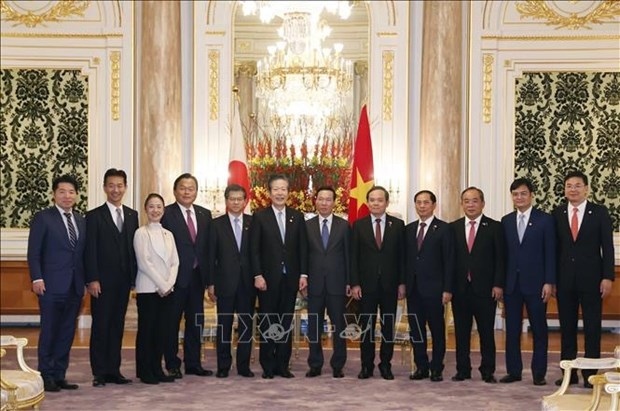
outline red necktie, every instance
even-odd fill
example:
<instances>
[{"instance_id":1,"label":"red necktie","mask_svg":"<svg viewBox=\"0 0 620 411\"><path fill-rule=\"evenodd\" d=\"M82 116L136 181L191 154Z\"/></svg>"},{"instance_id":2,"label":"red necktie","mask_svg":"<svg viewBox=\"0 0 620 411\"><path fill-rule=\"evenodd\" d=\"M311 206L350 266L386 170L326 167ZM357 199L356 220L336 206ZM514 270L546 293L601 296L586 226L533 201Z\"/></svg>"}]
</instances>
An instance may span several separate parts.
<instances>
[{"instance_id":1,"label":"red necktie","mask_svg":"<svg viewBox=\"0 0 620 411\"><path fill-rule=\"evenodd\" d=\"M191 210L187 209L189 210L186 210L187 214L187 223L190 236L193 243L195 243L197 235L192 216Z\"/></svg>"},{"instance_id":2,"label":"red necktie","mask_svg":"<svg viewBox=\"0 0 620 411\"><path fill-rule=\"evenodd\" d=\"M570 227L573 240L576 241L578 234L579 229L578 218L578 208L574 206L573 211L573 215L572 215Z\"/></svg>"},{"instance_id":3,"label":"red necktie","mask_svg":"<svg viewBox=\"0 0 620 411\"><path fill-rule=\"evenodd\" d=\"M417 238L417 244L418 250L420 250L424 239L424 232L426 224L427 223L422 222L421 224L420 222L420 227Z\"/></svg>"},{"instance_id":4,"label":"red necktie","mask_svg":"<svg viewBox=\"0 0 620 411\"><path fill-rule=\"evenodd\" d=\"M470 229L468 235L467 242L468 250L471 254L471 251L473 247L476 234L475 227L476 222L472 220L472 221L469 222L470 226ZM471 273L472 272L468 271L467 275L467 279L470 283L471 281Z\"/></svg>"},{"instance_id":5,"label":"red necktie","mask_svg":"<svg viewBox=\"0 0 620 411\"><path fill-rule=\"evenodd\" d=\"M378 249L381 249L382 241L381 231L381 227L380 222L381 224L381 219L376 219L375 222L376 222L375 233L375 239Z\"/></svg>"}]
</instances>

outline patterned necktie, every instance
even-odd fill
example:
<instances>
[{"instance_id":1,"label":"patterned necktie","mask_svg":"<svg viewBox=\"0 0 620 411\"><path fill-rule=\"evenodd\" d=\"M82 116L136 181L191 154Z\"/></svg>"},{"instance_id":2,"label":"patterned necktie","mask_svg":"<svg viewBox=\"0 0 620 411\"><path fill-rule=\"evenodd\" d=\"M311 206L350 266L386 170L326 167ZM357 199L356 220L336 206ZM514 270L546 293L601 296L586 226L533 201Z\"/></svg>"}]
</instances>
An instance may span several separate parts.
<instances>
[{"instance_id":1,"label":"patterned necktie","mask_svg":"<svg viewBox=\"0 0 620 411\"><path fill-rule=\"evenodd\" d=\"M573 240L576 241L578 234L579 229L578 216L578 208L574 206L573 211L573 215L572 215L570 227Z\"/></svg>"},{"instance_id":2,"label":"patterned necktie","mask_svg":"<svg viewBox=\"0 0 620 411\"><path fill-rule=\"evenodd\" d=\"M381 219L377 218L375 221L376 224L375 229L375 239L378 249L381 249L382 244L381 227Z\"/></svg>"},{"instance_id":3,"label":"patterned necktie","mask_svg":"<svg viewBox=\"0 0 620 411\"><path fill-rule=\"evenodd\" d=\"M285 232L284 217L284 213L281 211L279 211L278 214L278 224L281 236L282 241L284 244L285 238Z\"/></svg>"},{"instance_id":4,"label":"patterned necktie","mask_svg":"<svg viewBox=\"0 0 620 411\"><path fill-rule=\"evenodd\" d=\"M67 220L67 224L69 235L69 241L72 248L74 248L77 242L77 236L75 228L71 218L72 214L68 212L65 212L64 214Z\"/></svg>"},{"instance_id":5,"label":"patterned necktie","mask_svg":"<svg viewBox=\"0 0 620 411\"><path fill-rule=\"evenodd\" d=\"M122 232L123 226L123 221L120 208L116 208L116 225L119 232L119 233Z\"/></svg>"},{"instance_id":6,"label":"patterned necktie","mask_svg":"<svg viewBox=\"0 0 620 411\"><path fill-rule=\"evenodd\" d=\"M187 224L190 236L193 243L195 243L197 235L192 216L192 213L190 209L186 210L187 216Z\"/></svg>"},{"instance_id":7,"label":"patterned necktie","mask_svg":"<svg viewBox=\"0 0 620 411\"><path fill-rule=\"evenodd\" d=\"M417 244L418 250L420 250L423 242L424 240L424 234L426 223L422 222L421 224L420 222L420 226L417 238Z\"/></svg>"},{"instance_id":8,"label":"patterned necktie","mask_svg":"<svg viewBox=\"0 0 620 411\"><path fill-rule=\"evenodd\" d=\"M518 236L520 244L522 242L525 231L525 216L526 215L522 214L520 216L519 214L519 219L517 227Z\"/></svg>"},{"instance_id":9,"label":"patterned necktie","mask_svg":"<svg viewBox=\"0 0 620 411\"><path fill-rule=\"evenodd\" d=\"M468 250L470 253L473 247L476 234L475 227L476 221L471 221L469 222L470 226L470 228L467 241Z\"/></svg>"},{"instance_id":10,"label":"patterned necktie","mask_svg":"<svg viewBox=\"0 0 620 411\"><path fill-rule=\"evenodd\" d=\"M327 227L328 220L324 218L322 226L321 235L321 236L324 249L327 249L328 242L329 238L329 234L328 225Z\"/></svg>"},{"instance_id":11,"label":"patterned necktie","mask_svg":"<svg viewBox=\"0 0 620 411\"><path fill-rule=\"evenodd\" d=\"M241 241L242 237L241 230L240 222L238 217L234 217L234 233L237 245L239 250L241 250Z\"/></svg>"}]
</instances>

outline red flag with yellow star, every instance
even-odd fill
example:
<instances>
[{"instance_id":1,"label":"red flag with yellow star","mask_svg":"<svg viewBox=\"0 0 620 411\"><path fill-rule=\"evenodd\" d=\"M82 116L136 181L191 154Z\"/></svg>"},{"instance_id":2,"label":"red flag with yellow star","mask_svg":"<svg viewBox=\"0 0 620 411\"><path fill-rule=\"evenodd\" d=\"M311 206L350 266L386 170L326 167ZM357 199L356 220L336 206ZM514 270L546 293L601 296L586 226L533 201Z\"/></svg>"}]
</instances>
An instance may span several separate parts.
<instances>
[{"instance_id":1,"label":"red flag with yellow star","mask_svg":"<svg viewBox=\"0 0 620 411\"><path fill-rule=\"evenodd\" d=\"M350 190L348 220L350 224L361 218L370 214L367 204L366 197L367 193L374 184L374 170L372 148L369 123L366 104L362 109L354 149L351 184Z\"/></svg>"}]
</instances>

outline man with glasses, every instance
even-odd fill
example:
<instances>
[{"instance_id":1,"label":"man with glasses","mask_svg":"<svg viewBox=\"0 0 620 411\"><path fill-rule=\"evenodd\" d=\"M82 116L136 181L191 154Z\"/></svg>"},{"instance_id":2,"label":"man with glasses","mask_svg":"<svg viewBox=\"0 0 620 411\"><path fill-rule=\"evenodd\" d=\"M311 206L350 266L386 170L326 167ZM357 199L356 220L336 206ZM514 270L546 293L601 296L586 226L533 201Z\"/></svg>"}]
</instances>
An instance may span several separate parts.
<instances>
[{"instance_id":1,"label":"man with glasses","mask_svg":"<svg viewBox=\"0 0 620 411\"><path fill-rule=\"evenodd\" d=\"M602 315L602 300L611 293L614 276L614 253L612 227L612 222L607 208L587 201L589 187L587 175L580 171L571 171L564 177L564 185L567 204L560 205L552 213L555 219L558 242L558 258L557 289L558 307L561 332L561 360L574 359L577 355L577 328L579 307L581 306L585 344L585 358L600 358L601 327ZM582 370L585 388L593 387L587 380L590 375L596 374L597 370ZM569 383L578 384L577 372L573 372ZM561 385L562 379L558 379L555 385Z\"/></svg>"}]
</instances>

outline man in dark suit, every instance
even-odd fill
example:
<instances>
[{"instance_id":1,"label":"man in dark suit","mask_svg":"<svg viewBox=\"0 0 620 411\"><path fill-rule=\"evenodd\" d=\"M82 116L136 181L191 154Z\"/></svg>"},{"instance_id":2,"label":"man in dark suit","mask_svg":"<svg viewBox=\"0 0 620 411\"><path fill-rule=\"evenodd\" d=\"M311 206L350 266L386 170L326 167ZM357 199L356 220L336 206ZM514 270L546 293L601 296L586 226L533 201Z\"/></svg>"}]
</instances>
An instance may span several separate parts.
<instances>
[{"instance_id":1,"label":"man in dark suit","mask_svg":"<svg viewBox=\"0 0 620 411\"><path fill-rule=\"evenodd\" d=\"M55 205L35 214L30 226L27 257L32 283L33 292L38 296L40 311L40 331L38 347L38 368L43 379L45 391L52 392L64 389L77 389L79 385L68 383L66 379L70 351L75 333L77 318L84 293L84 276L83 255L85 243L86 224L83 217L73 211L79 187L77 182L73 177L65 175L54 179L52 186Z\"/></svg>"},{"instance_id":2,"label":"man in dark suit","mask_svg":"<svg viewBox=\"0 0 620 411\"><path fill-rule=\"evenodd\" d=\"M521 380L523 367L520 344L524 304L527 310L528 319L533 335L533 354L531 365L534 385L546 385L545 377L547 369L548 331L546 317L547 303L553 292L556 276L556 242L554 221L550 215L533 207L533 185L528 179L518 178L509 186L515 210L503 217L501 221L504 229L505 241L507 246L506 261L506 286L504 292L504 302L506 322L506 366L508 374L500 379L503 384Z\"/></svg>"},{"instance_id":3,"label":"man in dark suit","mask_svg":"<svg viewBox=\"0 0 620 411\"><path fill-rule=\"evenodd\" d=\"M381 340L379 369L382 377L387 380L392 380L391 361L393 355L395 319L398 299L404 298L406 290L405 285L405 252L404 223L401 219L385 214L389 203L389 192L381 186L374 186L368 192L366 198L370 215L354 222L352 233L351 258L351 278L352 294L355 299L361 300L362 325L363 331L361 345L361 360L362 366L357 378L364 379L372 377L374 369L375 347L375 325L377 318L377 308L381 313Z\"/></svg>"},{"instance_id":4,"label":"man in dark suit","mask_svg":"<svg viewBox=\"0 0 620 411\"><path fill-rule=\"evenodd\" d=\"M259 307L259 327L261 335L261 341L259 357L263 371L262 378L271 379L277 374L285 378L295 377L288 368L292 349L292 321L297 293L301 286L300 276L307 273L307 242L304 217L299 211L285 206L289 193L289 181L286 176L277 174L270 177L268 183L271 206L255 213L253 217L250 243L252 266L254 274L254 285L258 289Z\"/></svg>"},{"instance_id":5,"label":"man in dark suit","mask_svg":"<svg viewBox=\"0 0 620 411\"><path fill-rule=\"evenodd\" d=\"M232 362L231 347L234 314L237 313L238 319L237 324L238 339L236 355L237 374L246 377L253 377L254 373L250 369L250 361L252 346L253 317L256 295L250 261L249 240L252 216L243 213L247 200L247 193L241 185L231 184L224 191L227 213L215 219L213 225L210 256L213 260L213 284L209 285L208 290L209 297L217 303L217 370L216 377L221 378L228 377Z\"/></svg>"},{"instance_id":6,"label":"man in dark suit","mask_svg":"<svg viewBox=\"0 0 620 411\"><path fill-rule=\"evenodd\" d=\"M581 305L585 343L585 358L600 358L601 325L602 317L602 299L610 295L614 278L614 252L612 228L612 222L607 208L587 201L588 191L588 177L580 171L571 171L564 178L565 195L568 203L558 206L552 213L556 224L558 256L557 298L561 333L561 360L574 359L577 355L577 333L578 311ZM591 388L587 378L597 370L583 370L584 386ZM578 377L575 372L571 377L571 384L578 384ZM561 379L555 383L561 386Z\"/></svg>"},{"instance_id":7,"label":"man in dark suit","mask_svg":"<svg viewBox=\"0 0 620 411\"><path fill-rule=\"evenodd\" d=\"M185 373L189 375L210 376L213 372L202 367L201 362L201 351L202 331L204 323L204 298L205 290L211 283L208 254L212 225L211 212L207 209L194 204L198 191L198 180L190 173L184 173L175 179L173 189L176 202L167 206L161 222L162 226L173 233L180 263L173 293L173 311L169 320L172 328L170 333L171 339L165 344L164 357L168 373L176 378L183 378L180 370L181 362L178 356L178 337L181 318L185 318L183 345L183 361L185 368Z\"/></svg>"},{"instance_id":8,"label":"man in dark suit","mask_svg":"<svg viewBox=\"0 0 620 411\"><path fill-rule=\"evenodd\" d=\"M457 373L452 377L452 381L462 381L471 377L470 342L472 326L472 318L475 318L479 337L482 360L479 369L483 381L487 383L497 383L494 375L496 364L496 350L494 336L494 326L497 304L502 298L505 279L505 244L501 223L482 214L485 205L483 191L475 187L470 187L461 192L461 204L466 216L451 223L455 245L456 266L455 273L455 285L452 303L456 340Z\"/></svg>"},{"instance_id":9,"label":"man in dark suit","mask_svg":"<svg viewBox=\"0 0 620 411\"><path fill-rule=\"evenodd\" d=\"M139 225L137 212L121 203L127 188L127 177L124 171L111 168L104 175L103 188L107 198L106 203L86 213L87 233L86 237L85 260L87 290L91 297L92 322L90 340L90 363L93 376L93 386L100 387L108 383L125 384L132 382L120 373L122 340L124 331L125 317L131 288L135 285L137 266L133 245L134 234Z\"/></svg>"},{"instance_id":10,"label":"man in dark suit","mask_svg":"<svg viewBox=\"0 0 620 411\"><path fill-rule=\"evenodd\" d=\"M305 376L314 377L320 375L324 361L321 335L323 330L325 309L329 316L333 330L333 352L330 362L334 379L344 377L343 370L346 360L346 341L344 337L345 323L345 296L350 295L349 276L349 245L350 239L348 222L333 214L336 197L336 193L333 187L323 186L316 191L315 204L318 215L306 222L306 229L308 240L308 276L307 280L308 300L308 331L309 349L308 364L310 368ZM302 290L305 286L306 278L302 278Z\"/></svg>"},{"instance_id":11,"label":"man in dark suit","mask_svg":"<svg viewBox=\"0 0 620 411\"><path fill-rule=\"evenodd\" d=\"M409 379L416 380L429 378L429 368L431 382L443 381L444 358L446 349L444 311L444 305L451 301L454 276L454 247L452 233L448 224L434 216L436 197L431 191L424 190L417 193L414 198L415 206L419 219L406 226L406 250L407 306L411 341L413 346L416 371ZM426 329L427 323L432 337L432 358L430 365L427 353L427 338Z\"/></svg>"}]
</instances>

